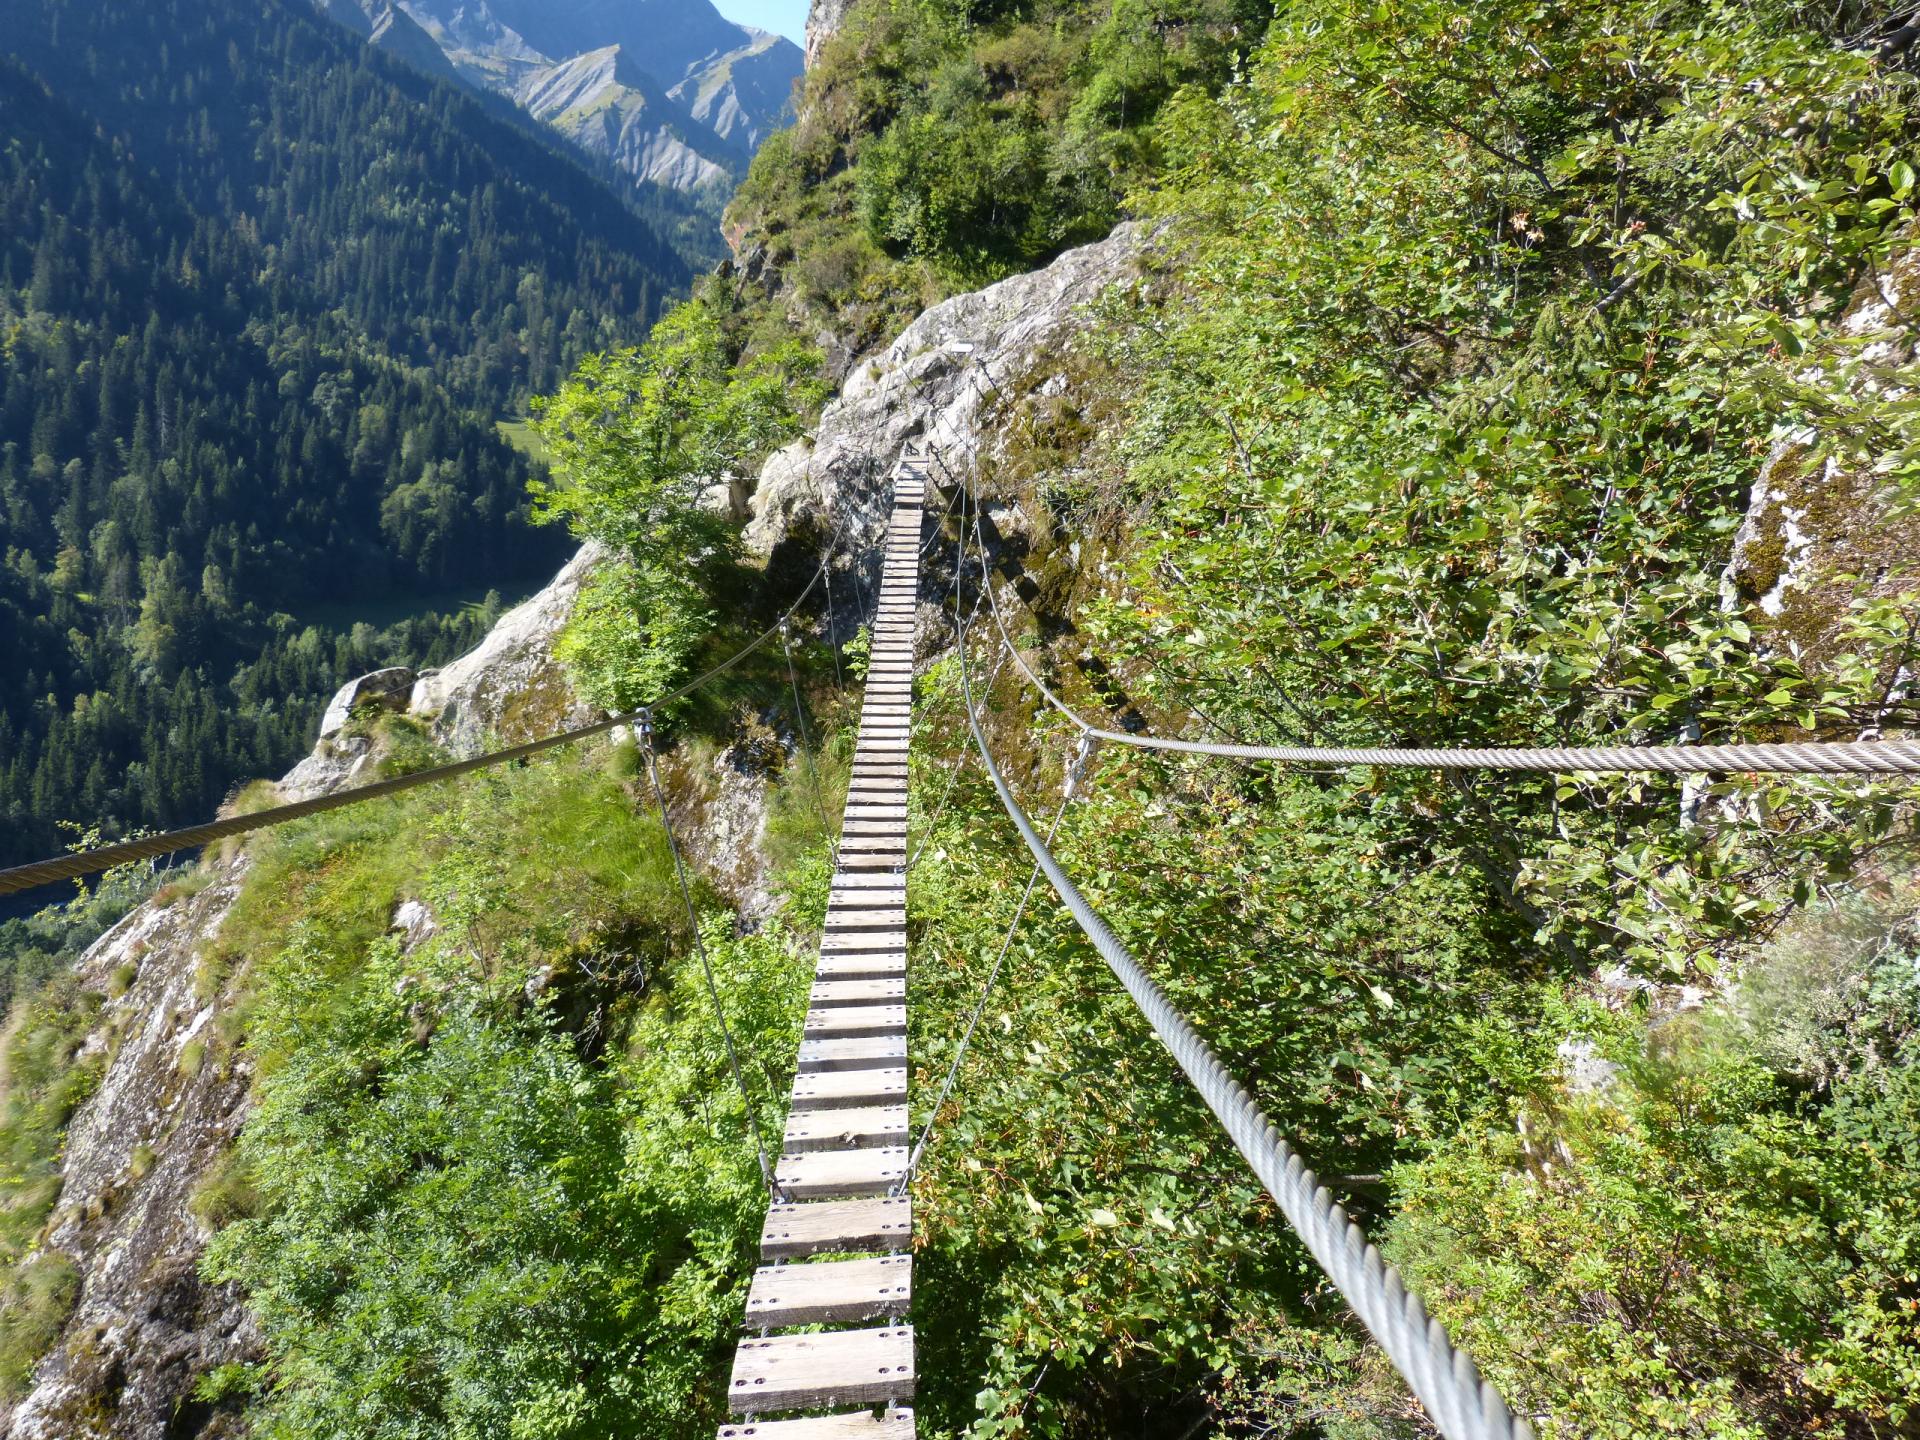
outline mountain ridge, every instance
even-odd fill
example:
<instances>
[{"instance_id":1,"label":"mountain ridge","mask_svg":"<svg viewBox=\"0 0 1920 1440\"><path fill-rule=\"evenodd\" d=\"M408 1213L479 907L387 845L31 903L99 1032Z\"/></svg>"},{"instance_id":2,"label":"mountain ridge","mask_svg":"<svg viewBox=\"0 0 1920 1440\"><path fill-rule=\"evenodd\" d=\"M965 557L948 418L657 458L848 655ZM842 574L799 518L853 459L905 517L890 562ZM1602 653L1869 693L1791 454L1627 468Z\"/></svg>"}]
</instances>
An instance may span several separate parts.
<instances>
[{"instance_id":1,"label":"mountain ridge","mask_svg":"<svg viewBox=\"0 0 1920 1440\"><path fill-rule=\"evenodd\" d=\"M316 11L424 73L509 99L587 153L607 160L633 182L692 192L738 180L761 141L792 118L792 90L805 65L800 47L780 36L727 20L703 0L684 5L655 0L635 6L577 0L566 6L503 0L453 4L448 0L314 0Z\"/></svg>"}]
</instances>

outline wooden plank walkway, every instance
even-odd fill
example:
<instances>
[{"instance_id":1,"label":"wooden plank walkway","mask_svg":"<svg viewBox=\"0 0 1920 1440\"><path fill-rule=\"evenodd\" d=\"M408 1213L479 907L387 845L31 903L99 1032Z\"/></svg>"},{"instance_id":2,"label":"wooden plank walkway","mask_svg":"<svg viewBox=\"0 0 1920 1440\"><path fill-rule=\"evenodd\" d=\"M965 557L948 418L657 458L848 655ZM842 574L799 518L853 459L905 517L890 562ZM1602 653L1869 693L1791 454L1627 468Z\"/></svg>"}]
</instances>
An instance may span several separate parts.
<instances>
[{"instance_id":1,"label":"wooden plank walkway","mask_svg":"<svg viewBox=\"0 0 1920 1440\"><path fill-rule=\"evenodd\" d=\"M911 1200L890 1195L904 1175L909 1143L906 1053L906 971L907 747L910 739L914 636L926 460L909 448L900 456L865 691L840 846L776 1179L789 1198L770 1207L761 1242L762 1266L753 1277L729 1389L729 1408L742 1420L720 1427L718 1440L913 1440L914 1337L904 1317L911 1298ZM789 1332L824 1324L848 1328Z\"/></svg>"}]
</instances>

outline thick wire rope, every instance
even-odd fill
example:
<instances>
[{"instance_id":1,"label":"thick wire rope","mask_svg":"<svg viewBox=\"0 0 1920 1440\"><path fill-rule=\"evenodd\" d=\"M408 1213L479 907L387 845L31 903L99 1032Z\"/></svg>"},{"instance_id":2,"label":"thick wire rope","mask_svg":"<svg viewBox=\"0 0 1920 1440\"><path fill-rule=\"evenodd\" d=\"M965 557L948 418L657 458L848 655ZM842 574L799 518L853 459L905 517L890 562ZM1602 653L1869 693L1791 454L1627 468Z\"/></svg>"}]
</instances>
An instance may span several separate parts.
<instances>
[{"instance_id":1,"label":"thick wire rope","mask_svg":"<svg viewBox=\"0 0 1920 1440\"><path fill-rule=\"evenodd\" d=\"M735 1081L743 1101L765 1187L776 1204L786 1198L769 1158L755 1103L750 1092L734 1038L726 1017L715 975L659 777L651 712L643 710L635 717L635 725L660 818L666 837L707 989Z\"/></svg>"},{"instance_id":2,"label":"thick wire rope","mask_svg":"<svg viewBox=\"0 0 1920 1440\"><path fill-rule=\"evenodd\" d=\"M1898 740L1765 744L1553 747L1335 747L1267 746L1193 741L1111 730L1092 724L1055 693L1027 662L1010 635L996 599L989 588L989 606L1003 647L1049 704L1087 736L1136 748L1297 765L1366 766L1447 769L1484 769L1516 771L1709 773L1746 771L1788 774L1920 774L1920 741Z\"/></svg>"},{"instance_id":3,"label":"thick wire rope","mask_svg":"<svg viewBox=\"0 0 1920 1440\"><path fill-rule=\"evenodd\" d=\"M817 765L812 754L811 743L804 716L804 707L793 657L790 631L783 629L782 637L793 700L798 739L804 765L808 772L822 828L822 835L829 847L831 868L838 869L838 845L827 810Z\"/></svg>"},{"instance_id":4,"label":"thick wire rope","mask_svg":"<svg viewBox=\"0 0 1920 1440\"><path fill-rule=\"evenodd\" d=\"M692 694L732 670L767 643L795 615L827 573L826 559L778 621L728 658L645 707L513 747L306 800L206 823L0 870L0 897L66 879L74 879L279 825L523 759L558 746L602 734L633 722L641 713L658 711Z\"/></svg>"},{"instance_id":5,"label":"thick wire rope","mask_svg":"<svg viewBox=\"0 0 1920 1440\"><path fill-rule=\"evenodd\" d=\"M1020 807L988 747L974 706L966 650L961 650L963 695L975 745L1004 807L1058 895L1217 1118L1312 1255L1379 1342L1447 1440L1531 1440L1531 1427L1515 1416L1465 1352L1454 1348L1441 1323L1431 1316L1262 1111L1078 891Z\"/></svg>"}]
</instances>

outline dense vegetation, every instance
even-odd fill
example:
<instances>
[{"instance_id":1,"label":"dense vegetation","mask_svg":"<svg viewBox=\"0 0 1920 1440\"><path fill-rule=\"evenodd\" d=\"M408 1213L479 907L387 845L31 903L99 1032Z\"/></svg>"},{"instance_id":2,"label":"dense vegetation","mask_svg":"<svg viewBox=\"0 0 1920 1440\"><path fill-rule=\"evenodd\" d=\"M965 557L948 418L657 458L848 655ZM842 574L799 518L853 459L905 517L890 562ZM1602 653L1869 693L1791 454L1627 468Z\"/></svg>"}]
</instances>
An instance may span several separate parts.
<instances>
[{"instance_id":1,"label":"dense vegetation","mask_svg":"<svg viewBox=\"0 0 1920 1440\"><path fill-rule=\"evenodd\" d=\"M1167 171L1139 203L1179 222L1161 298L1116 300L1080 345L1008 380L997 421L1007 441L981 483L1031 505L1041 534L1080 542L1077 573L1047 538L1031 558L1045 600L1031 643L1078 623L1057 675L1076 701L1255 740L1541 742L1852 734L1911 718L1899 702L1914 611L1891 553L1814 642L1718 584L1751 487L1777 436L1794 435L1772 475L1803 506L1822 467L1913 483L1912 372L1836 326L1858 283L1912 264L1914 84L1847 16L1783 6L1345 4L1286 6L1244 79L1218 99L1181 95L1156 130ZM1700 790L1633 777L1444 778L1395 770L1279 775L1108 755L1089 803L1067 823L1069 865L1321 1168L1334 1176L1509 1396L1554 1435L1905 1434L1920 1411L1913 1233L1920 1206L1911 815L1905 787L1721 777ZM1155 1435L1209 1422L1235 1433L1393 1434L1412 1423L1404 1396L1209 1134L1072 935L1041 926L956 1125L955 1157L929 1180L926 1280L928 1371L988 1381L929 1398L926 1412L977 1434L1110 1434L1145 1406ZM942 870L1009 892L1025 871L977 783ZM976 956L991 933L964 901L931 916L940 948ZM1026 702L997 725L1009 754L1034 757ZM1041 729L1038 779L1051 782L1066 736ZM1094 685L1069 662L1085 647L1111 667ZM937 1058L946 1021L936 1007L921 1042Z\"/></svg>"},{"instance_id":2,"label":"dense vegetation","mask_svg":"<svg viewBox=\"0 0 1920 1440\"><path fill-rule=\"evenodd\" d=\"M1265 26L1271 7L1263 0L1039 0L917 0L900 4L855 4L807 77L799 122L764 144L728 214L742 248L778 272L793 297L855 353L884 342L925 303L1026 268L1067 247L1103 236L1119 215L1128 188L1156 172L1156 119L1166 100L1186 87L1203 94L1224 83ZM789 318L775 311L766 317L780 328Z\"/></svg>"},{"instance_id":3,"label":"dense vegetation","mask_svg":"<svg viewBox=\"0 0 1920 1440\"><path fill-rule=\"evenodd\" d=\"M433 664L471 643L487 621L444 599L542 578L559 560L558 539L530 529L525 489L534 465L495 429L591 350L643 335L662 296L686 276L679 256L605 187L507 114L404 70L296 6L8 3L0 8L9 58L0 67L0 555L0 861L55 849L59 820L158 826L207 815L239 776L277 772L309 744L318 707L347 674L387 661ZM384 635L295 619L348 596L364 615L420 613Z\"/></svg>"}]
</instances>

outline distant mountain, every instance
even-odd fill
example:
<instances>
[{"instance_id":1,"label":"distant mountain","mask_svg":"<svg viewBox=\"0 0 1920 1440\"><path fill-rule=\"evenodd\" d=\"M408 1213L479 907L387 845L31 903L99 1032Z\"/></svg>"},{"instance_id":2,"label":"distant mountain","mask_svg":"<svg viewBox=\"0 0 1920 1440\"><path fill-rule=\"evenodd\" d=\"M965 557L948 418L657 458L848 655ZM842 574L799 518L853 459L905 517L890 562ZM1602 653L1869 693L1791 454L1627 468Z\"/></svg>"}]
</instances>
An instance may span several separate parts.
<instances>
[{"instance_id":1,"label":"distant mountain","mask_svg":"<svg viewBox=\"0 0 1920 1440\"><path fill-rule=\"evenodd\" d=\"M300 4L248 0L0 0L0 865L58 849L63 819L158 828L210 814L238 777L279 772L309 747L320 710L346 675L395 658L418 664L458 627L416 623L419 612L549 575L567 541L527 522L528 461L496 424L557 385L583 353L636 343L691 271L666 238L565 143L504 101L416 73L453 64L411 15L332 1L360 42ZM409 617L392 645L358 619ZM314 614L338 616L340 630L305 623Z\"/></svg>"},{"instance_id":2,"label":"distant mountain","mask_svg":"<svg viewBox=\"0 0 1920 1440\"><path fill-rule=\"evenodd\" d=\"M792 89L804 66L801 49L782 37L727 21L707 0L314 0L316 9L419 70L509 97L584 150L607 159L636 182L690 191L738 179L763 138L791 119Z\"/></svg>"}]
</instances>

